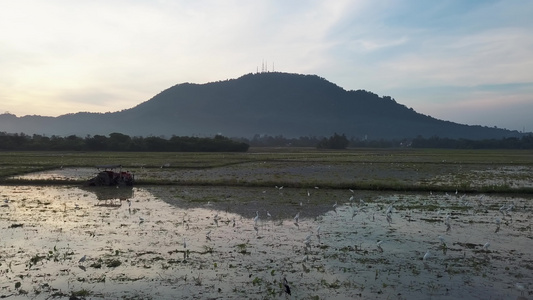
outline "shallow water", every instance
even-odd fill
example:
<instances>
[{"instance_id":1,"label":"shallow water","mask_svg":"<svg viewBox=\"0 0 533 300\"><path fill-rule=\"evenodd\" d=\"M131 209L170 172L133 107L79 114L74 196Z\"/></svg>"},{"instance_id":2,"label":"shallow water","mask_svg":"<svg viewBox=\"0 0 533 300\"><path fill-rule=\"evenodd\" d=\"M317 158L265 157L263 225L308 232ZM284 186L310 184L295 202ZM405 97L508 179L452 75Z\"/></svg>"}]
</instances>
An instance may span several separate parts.
<instances>
[{"instance_id":1,"label":"shallow water","mask_svg":"<svg viewBox=\"0 0 533 300\"><path fill-rule=\"evenodd\" d=\"M101 191L71 187L21 186L0 186L0 227L2 231L0 242L0 297L26 297L35 299L68 298L72 293L89 298L140 298L169 299L180 298L257 299L285 297L281 281L286 277L291 289L291 299L429 299L513 299L533 296L533 245L532 222L533 209L531 197L441 194L436 195L323 190L230 188L220 187L154 187L134 188L113 198L114 188L104 188L106 196ZM386 220L386 211L392 203L391 224ZM444 222L448 214L450 225L449 232ZM428 250L431 255L427 260L421 259ZM294 217L298 212L301 217L296 225ZM254 229L256 212L260 218ZM85 254L87 260L78 262ZM438 239L441 235L446 246Z\"/></svg>"}]
</instances>

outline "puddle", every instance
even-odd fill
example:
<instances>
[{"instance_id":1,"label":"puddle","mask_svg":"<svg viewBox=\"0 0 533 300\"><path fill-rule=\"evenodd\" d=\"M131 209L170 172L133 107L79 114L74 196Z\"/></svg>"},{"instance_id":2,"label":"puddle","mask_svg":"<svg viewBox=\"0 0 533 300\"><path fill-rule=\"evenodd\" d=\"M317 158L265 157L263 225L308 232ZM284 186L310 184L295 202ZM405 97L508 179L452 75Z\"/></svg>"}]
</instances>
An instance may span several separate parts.
<instances>
[{"instance_id":1,"label":"puddle","mask_svg":"<svg viewBox=\"0 0 533 300\"><path fill-rule=\"evenodd\" d=\"M520 296L529 297L533 294L533 244L532 223L533 209L531 198L494 195L418 194L387 193L312 189L314 190L269 188L190 187L184 186L135 188L125 191L108 188L102 191L60 186L1 186L0 191L0 227L2 231L0 242L0 297L5 298L66 299L74 293L80 298L205 299L244 299L285 298L283 280L287 279L291 292L290 299L459 299L516 299ZM296 225L294 217L298 212L299 218ZM389 206L392 216L387 221ZM429 250L428 259L422 259Z\"/></svg>"}]
</instances>

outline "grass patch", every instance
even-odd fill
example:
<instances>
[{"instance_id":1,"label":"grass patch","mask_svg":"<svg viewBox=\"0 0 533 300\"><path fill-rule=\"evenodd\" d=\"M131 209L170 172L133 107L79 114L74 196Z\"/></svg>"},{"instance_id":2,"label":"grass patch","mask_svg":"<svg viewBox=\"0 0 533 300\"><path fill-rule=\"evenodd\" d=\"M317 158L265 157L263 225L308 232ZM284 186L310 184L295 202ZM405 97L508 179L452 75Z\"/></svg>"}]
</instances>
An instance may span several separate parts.
<instances>
[{"instance_id":1,"label":"grass patch","mask_svg":"<svg viewBox=\"0 0 533 300\"><path fill-rule=\"evenodd\" d=\"M276 185L294 188L313 188L374 190L381 191L425 191L442 192L459 190L463 193L533 193L533 187L527 184L532 181L533 152L528 150L464 150L442 149L353 149L338 151L321 151L309 148L252 148L246 153L108 152L52 152L40 151L0 152L0 184L27 185L81 185L87 178L64 180L57 178L30 180L19 176L33 172L74 168L92 168L96 165L107 164L121 164L124 169L136 174L136 185L173 185L271 187ZM330 176L322 176L326 170Z\"/></svg>"}]
</instances>

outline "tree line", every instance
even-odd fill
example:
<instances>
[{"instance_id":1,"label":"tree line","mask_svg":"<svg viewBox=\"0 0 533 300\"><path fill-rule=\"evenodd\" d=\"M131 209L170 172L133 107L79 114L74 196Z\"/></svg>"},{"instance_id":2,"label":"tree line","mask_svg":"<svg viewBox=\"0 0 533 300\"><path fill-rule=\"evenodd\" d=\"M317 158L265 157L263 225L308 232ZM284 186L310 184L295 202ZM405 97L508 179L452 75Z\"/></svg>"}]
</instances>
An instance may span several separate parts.
<instances>
[{"instance_id":1,"label":"tree line","mask_svg":"<svg viewBox=\"0 0 533 300\"><path fill-rule=\"evenodd\" d=\"M411 147L416 148L435 148L458 149L533 149L533 134L527 134L520 138L514 137L510 137L499 139L470 140L466 139L455 139L443 138L435 136L428 138L418 137L412 140Z\"/></svg>"},{"instance_id":2,"label":"tree line","mask_svg":"<svg viewBox=\"0 0 533 300\"><path fill-rule=\"evenodd\" d=\"M168 139L153 136L147 137L131 137L127 135L119 133L112 133L107 136L101 135L87 136L83 138L73 135L63 137L54 135L50 137L36 134L32 135L27 135L23 133L8 134L4 132L0 132L0 150L9 151L125 151L168 152L245 152L249 150L249 145L240 141L235 141L224 136L218 135L213 138L187 137L173 136Z\"/></svg>"},{"instance_id":3,"label":"tree line","mask_svg":"<svg viewBox=\"0 0 533 300\"><path fill-rule=\"evenodd\" d=\"M524 135L520 138L512 137L497 139L472 140L443 138L435 136L426 138L420 136L414 139L390 140L381 139L375 140L352 138L348 139L345 134L339 134L335 133L329 137L305 136L297 138L287 138L283 136L257 135L250 139L244 138L229 138L219 135L212 138L206 138L181 136L173 136L169 138L151 136L147 137L132 137L119 133L112 133L107 136L100 135L88 136L84 138L73 135L63 137L59 136L27 135L23 133L10 134L5 132L0 132L0 150L7 151L128 151L165 152L246 152L251 147L312 147L320 149L373 148L398 148L402 147L423 148L468 149L533 149L533 134Z\"/></svg>"},{"instance_id":4,"label":"tree line","mask_svg":"<svg viewBox=\"0 0 533 300\"><path fill-rule=\"evenodd\" d=\"M340 135L336 133L329 138L312 136L313 137L286 138L282 136L256 135L251 139L238 139L254 147L315 147L319 149L334 149L357 148L403 148L407 147L416 148L433 148L456 149L533 149L533 134L524 135L520 138L515 137L511 137L499 139L488 139L478 140L460 139L442 138L437 136L426 138L420 136L414 139L393 139L389 140L383 139L374 140L368 139L353 138L348 139L345 134Z\"/></svg>"}]
</instances>

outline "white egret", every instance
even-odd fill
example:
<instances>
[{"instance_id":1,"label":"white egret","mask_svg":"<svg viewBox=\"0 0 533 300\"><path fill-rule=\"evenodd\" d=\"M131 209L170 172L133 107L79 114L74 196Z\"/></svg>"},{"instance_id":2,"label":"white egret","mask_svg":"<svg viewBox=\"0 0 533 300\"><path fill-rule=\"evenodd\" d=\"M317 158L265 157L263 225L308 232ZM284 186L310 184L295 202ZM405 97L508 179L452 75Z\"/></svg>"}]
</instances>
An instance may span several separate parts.
<instances>
[{"instance_id":1,"label":"white egret","mask_svg":"<svg viewBox=\"0 0 533 300\"><path fill-rule=\"evenodd\" d=\"M391 205L393 204L389 205L386 211L386 214L391 214L392 213L393 205Z\"/></svg>"},{"instance_id":2,"label":"white egret","mask_svg":"<svg viewBox=\"0 0 533 300\"><path fill-rule=\"evenodd\" d=\"M383 240L379 240L376 244L379 251L382 252L383 252L383 250L381 246L381 245L383 242Z\"/></svg>"},{"instance_id":3,"label":"white egret","mask_svg":"<svg viewBox=\"0 0 533 300\"><path fill-rule=\"evenodd\" d=\"M311 241L312 233L310 233L306 238L304 241L305 247L310 249L311 247Z\"/></svg>"},{"instance_id":4,"label":"white egret","mask_svg":"<svg viewBox=\"0 0 533 300\"><path fill-rule=\"evenodd\" d=\"M391 226L392 220L391 214L387 214L386 219L389 225L390 226Z\"/></svg>"},{"instance_id":5,"label":"white egret","mask_svg":"<svg viewBox=\"0 0 533 300\"><path fill-rule=\"evenodd\" d=\"M505 216L507 208L505 204L501 206L499 210L499 211L505 219Z\"/></svg>"},{"instance_id":6,"label":"white egret","mask_svg":"<svg viewBox=\"0 0 533 300\"><path fill-rule=\"evenodd\" d=\"M524 294L525 287L523 283L516 283L515 286L521 293L521 296L525 295Z\"/></svg>"},{"instance_id":7,"label":"white egret","mask_svg":"<svg viewBox=\"0 0 533 300\"><path fill-rule=\"evenodd\" d=\"M295 223L298 223L299 219L300 212L299 214L299 212L295 215L294 219Z\"/></svg>"},{"instance_id":8,"label":"white egret","mask_svg":"<svg viewBox=\"0 0 533 300\"><path fill-rule=\"evenodd\" d=\"M256 226L259 220L259 214L257 210L256 213L256 217L254 219L254 223Z\"/></svg>"},{"instance_id":9,"label":"white egret","mask_svg":"<svg viewBox=\"0 0 533 300\"><path fill-rule=\"evenodd\" d=\"M428 250L423 257L423 260L424 262L428 260L431 256L431 254L429 250Z\"/></svg>"},{"instance_id":10,"label":"white egret","mask_svg":"<svg viewBox=\"0 0 533 300\"><path fill-rule=\"evenodd\" d=\"M272 216L269 212L268 210L267 212L267 217L271 218Z\"/></svg>"},{"instance_id":11,"label":"white egret","mask_svg":"<svg viewBox=\"0 0 533 300\"><path fill-rule=\"evenodd\" d=\"M308 242L310 242L312 236L312 232L310 232L306 237L305 241Z\"/></svg>"},{"instance_id":12,"label":"white egret","mask_svg":"<svg viewBox=\"0 0 533 300\"><path fill-rule=\"evenodd\" d=\"M357 215L358 211L354 208L353 209L352 213L352 217L351 217L353 221L353 218Z\"/></svg>"},{"instance_id":13,"label":"white egret","mask_svg":"<svg viewBox=\"0 0 533 300\"><path fill-rule=\"evenodd\" d=\"M491 243L487 242L483 245L483 250L487 251L490 246L490 244Z\"/></svg>"},{"instance_id":14,"label":"white egret","mask_svg":"<svg viewBox=\"0 0 533 300\"><path fill-rule=\"evenodd\" d=\"M320 234L320 232L321 226L319 225L316 230L318 235Z\"/></svg>"}]
</instances>

